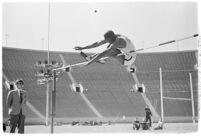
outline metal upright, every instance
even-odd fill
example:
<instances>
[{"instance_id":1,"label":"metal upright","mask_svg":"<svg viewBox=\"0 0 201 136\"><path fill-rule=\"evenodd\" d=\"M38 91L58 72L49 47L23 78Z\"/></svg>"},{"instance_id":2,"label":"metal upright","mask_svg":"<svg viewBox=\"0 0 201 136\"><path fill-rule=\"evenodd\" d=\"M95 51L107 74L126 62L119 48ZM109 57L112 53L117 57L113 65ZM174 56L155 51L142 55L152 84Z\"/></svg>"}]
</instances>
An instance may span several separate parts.
<instances>
[{"instance_id":1,"label":"metal upright","mask_svg":"<svg viewBox=\"0 0 201 136\"><path fill-rule=\"evenodd\" d=\"M51 82L47 81L46 94L46 126L49 125L49 105L50 107L49 102L50 96L49 98L50 93L49 89L50 87L49 88L50 84L50 83ZM47 60L49 65L50 63L50 54L49 49L50 37L49 39L50 35L50 3L49 1L48 10L48 45Z\"/></svg>"},{"instance_id":2,"label":"metal upright","mask_svg":"<svg viewBox=\"0 0 201 136\"><path fill-rule=\"evenodd\" d=\"M161 105L161 121L164 122L164 118L163 107L163 89L162 76L162 68L160 68L160 91Z\"/></svg>"},{"instance_id":3,"label":"metal upright","mask_svg":"<svg viewBox=\"0 0 201 136\"><path fill-rule=\"evenodd\" d=\"M53 71L53 88L51 93L52 97L51 104L52 108L51 109L51 133L54 133L54 120L56 108L56 71Z\"/></svg>"},{"instance_id":4,"label":"metal upright","mask_svg":"<svg viewBox=\"0 0 201 136\"><path fill-rule=\"evenodd\" d=\"M195 116L194 103L193 91L192 80L192 74L190 73L189 72L190 84L191 97L192 111L192 118L194 124L195 122Z\"/></svg>"}]
</instances>

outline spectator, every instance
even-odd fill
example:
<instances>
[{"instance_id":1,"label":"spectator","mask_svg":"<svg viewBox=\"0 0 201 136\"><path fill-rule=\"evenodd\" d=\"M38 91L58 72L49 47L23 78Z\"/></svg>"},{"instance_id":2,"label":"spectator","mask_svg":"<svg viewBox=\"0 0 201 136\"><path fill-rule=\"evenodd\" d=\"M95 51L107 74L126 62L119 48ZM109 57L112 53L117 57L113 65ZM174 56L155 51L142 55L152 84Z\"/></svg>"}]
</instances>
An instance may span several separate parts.
<instances>
[{"instance_id":1,"label":"spectator","mask_svg":"<svg viewBox=\"0 0 201 136\"><path fill-rule=\"evenodd\" d=\"M27 98L27 94L25 90L22 90L23 88L24 83L22 79L19 79L15 81L16 87L14 90L9 91L7 97L7 101L8 113L10 117L10 133L15 133L16 126L18 129L18 133L24 133L24 128L25 116L24 112L25 112Z\"/></svg>"},{"instance_id":2,"label":"spectator","mask_svg":"<svg viewBox=\"0 0 201 136\"><path fill-rule=\"evenodd\" d=\"M5 133L6 129L6 125L7 124L3 123L3 130Z\"/></svg>"},{"instance_id":3,"label":"spectator","mask_svg":"<svg viewBox=\"0 0 201 136\"><path fill-rule=\"evenodd\" d=\"M160 118L157 124L156 128L153 129L158 130L159 130L163 129L163 125L162 118Z\"/></svg>"},{"instance_id":4,"label":"spectator","mask_svg":"<svg viewBox=\"0 0 201 136\"><path fill-rule=\"evenodd\" d=\"M144 118L142 123L141 124L142 130L148 130L149 128L149 126L146 120L146 118Z\"/></svg>"},{"instance_id":5,"label":"spectator","mask_svg":"<svg viewBox=\"0 0 201 136\"><path fill-rule=\"evenodd\" d=\"M152 114L150 109L147 105L145 108L145 121L148 122L149 120L149 127L153 126L152 125L152 121L151 118Z\"/></svg>"},{"instance_id":6,"label":"spectator","mask_svg":"<svg viewBox=\"0 0 201 136\"><path fill-rule=\"evenodd\" d=\"M133 130L139 130L140 128L140 123L137 118L136 118L134 122L133 123Z\"/></svg>"},{"instance_id":7,"label":"spectator","mask_svg":"<svg viewBox=\"0 0 201 136\"><path fill-rule=\"evenodd\" d=\"M72 124L72 126L79 125L79 121L73 121Z\"/></svg>"}]
</instances>

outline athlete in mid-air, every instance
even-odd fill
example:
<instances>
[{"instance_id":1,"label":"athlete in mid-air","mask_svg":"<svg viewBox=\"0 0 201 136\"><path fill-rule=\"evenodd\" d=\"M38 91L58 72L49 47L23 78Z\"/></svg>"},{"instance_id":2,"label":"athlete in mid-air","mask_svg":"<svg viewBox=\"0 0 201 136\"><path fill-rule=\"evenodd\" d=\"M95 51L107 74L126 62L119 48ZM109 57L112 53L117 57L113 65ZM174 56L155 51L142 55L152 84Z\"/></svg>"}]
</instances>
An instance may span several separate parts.
<instances>
[{"instance_id":1,"label":"athlete in mid-air","mask_svg":"<svg viewBox=\"0 0 201 136\"><path fill-rule=\"evenodd\" d=\"M77 50L81 50L94 48L100 46L104 44L108 43L110 44L106 47L108 48L102 52L91 56L87 56L84 52L81 52L81 55L86 58L90 58L88 60L88 63L85 65L89 65L95 62L98 62L103 63L107 60L103 58L106 58L111 57L117 59L121 64L133 69L135 66L134 64L136 57L135 47L131 40L129 39L125 36L119 34L115 34L112 30L108 31L104 34L104 40L97 42L94 43L90 45L83 47L76 46L74 49ZM134 70L135 72L135 69Z\"/></svg>"}]
</instances>

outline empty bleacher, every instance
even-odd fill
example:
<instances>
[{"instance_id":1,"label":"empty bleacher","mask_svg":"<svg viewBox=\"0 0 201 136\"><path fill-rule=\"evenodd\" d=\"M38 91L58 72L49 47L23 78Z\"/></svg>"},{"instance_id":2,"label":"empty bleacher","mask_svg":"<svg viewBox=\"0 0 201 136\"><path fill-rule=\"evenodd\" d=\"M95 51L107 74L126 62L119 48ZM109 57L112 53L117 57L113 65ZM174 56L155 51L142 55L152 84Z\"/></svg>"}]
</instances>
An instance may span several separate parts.
<instances>
[{"instance_id":1,"label":"empty bleacher","mask_svg":"<svg viewBox=\"0 0 201 136\"><path fill-rule=\"evenodd\" d=\"M145 103L140 94L136 93L131 93L130 91L134 83L131 75L126 71L125 67L121 65L115 60L109 59L105 65L96 63L86 67L76 67L72 69L72 74L76 81L82 84L87 91L85 94L90 101L104 117L114 117L119 116L134 117L138 116L141 117L145 116L144 111ZM159 74L159 68L161 67L163 71L163 79L164 95L170 97L177 97L188 98L190 97L189 78L189 72L192 72L195 103L195 109L196 117L198 114L198 89L197 84L198 80L197 73L193 66L197 63L195 50L186 52L153 53L146 53L138 54L136 64L138 70L137 73L140 82L144 83L148 90L146 94L158 113L160 114L160 97ZM46 98L46 85L37 85L36 79L34 75L36 71L34 67L34 62L41 60L45 60L47 57L47 53L43 51L3 48L3 73L7 76L10 81L20 77L24 79L25 83L24 89L28 91L29 101L39 112L45 116ZM94 118L96 116L87 105L79 94L73 93L70 87L71 82L67 74L65 72L62 77L57 82L56 111L56 118ZM168 117L182 116L186 117L192 115L191 110L191 102L181 101L168 101L164 101L165 114L164 115ZM72 64L84 61L79 55L78 53L54 52L50 52L50 60L61 61L60 54L62 54L67 64ZM7 90L3 87L3 118L8 118L7 109L5 105ZM29 108L27 118L39 118Z\"/></svg>"}]
</instances>

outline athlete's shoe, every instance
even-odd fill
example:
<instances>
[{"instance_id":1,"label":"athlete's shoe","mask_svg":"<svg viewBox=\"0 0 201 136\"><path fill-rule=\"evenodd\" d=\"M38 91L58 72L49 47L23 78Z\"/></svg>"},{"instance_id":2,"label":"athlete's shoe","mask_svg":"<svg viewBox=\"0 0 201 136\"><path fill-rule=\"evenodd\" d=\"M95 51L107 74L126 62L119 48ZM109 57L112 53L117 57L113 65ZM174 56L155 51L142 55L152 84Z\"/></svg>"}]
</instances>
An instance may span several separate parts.
<instances>
[{"instance_id":1,"label":"athlete's shoe","mask_svg":"<svg viewBox=\"0 0 201 136\"><path fill-rule=\"evenodd\" d=\"M80 54L86 61L90 61L93 57L94 56L90 56L81 51ZM105 64L106 60L107 59L101 59L97 61L98 63Z\"/></svg>"}]
</instances>

